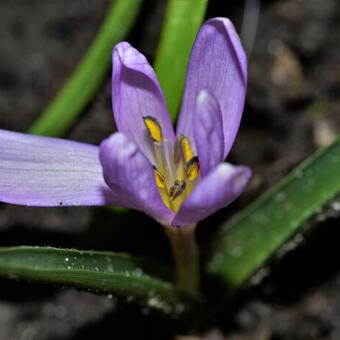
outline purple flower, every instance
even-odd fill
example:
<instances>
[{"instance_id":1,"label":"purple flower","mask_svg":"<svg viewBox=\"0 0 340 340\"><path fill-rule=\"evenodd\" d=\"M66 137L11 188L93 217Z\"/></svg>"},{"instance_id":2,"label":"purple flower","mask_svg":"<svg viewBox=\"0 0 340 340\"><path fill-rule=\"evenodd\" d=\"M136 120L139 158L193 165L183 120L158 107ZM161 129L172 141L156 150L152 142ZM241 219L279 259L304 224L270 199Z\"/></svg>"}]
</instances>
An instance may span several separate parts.
<instances>
[{"instance_id":1,"label":"purple flower","mask_svg":"<svg viewBox=\"0 0 340 340\"><path fill-rule=\"evenodd\" d=\"M234 141L243 111L247 80L246 57L236 32L231 22L224 18L215 18L208 21L201 27L191 53L181 111L175 135L162 93L154 72L144 56L126 42L119 43L113 50L112 103L115 121L119 131L101 143L100 147L81 143L46 137L40 137L0 130L0 201L16 204L35 206L116 205L143 211L165 225L181 226L196 223L233 201L243 191L249 180L251 173L247 167L223 163Z\"/></svg>"}]
</instances>

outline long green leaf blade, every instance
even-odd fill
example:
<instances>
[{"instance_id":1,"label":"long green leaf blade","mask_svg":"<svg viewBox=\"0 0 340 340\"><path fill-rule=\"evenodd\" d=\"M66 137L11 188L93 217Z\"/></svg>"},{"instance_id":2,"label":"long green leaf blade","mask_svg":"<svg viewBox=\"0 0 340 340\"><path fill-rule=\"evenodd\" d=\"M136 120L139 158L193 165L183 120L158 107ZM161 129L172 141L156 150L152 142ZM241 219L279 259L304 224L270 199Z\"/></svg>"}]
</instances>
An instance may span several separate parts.
<instances>
[{"instance_id":1,"label":"long green leaf blade","mask_svg":"<svg viewBox=\"0 0 340 340\"><path fill-rule=\"evenodd\" d=\"M151 262L125 254L118 254L107 252L84 251L52 248L48 247L9 247L0 249L0 275L35 281L47 282L55 284L66 285L92 290L96 292L111 293L123 297L132 297L145 302L147 306L159 309L165 312L183 312L185 307L184 297L172 284L156 276L164 270Z\"/></svg>"},{"instance_id":2,"label":"long green leaf blade","mask_svg":"<svg viewBox=\"0 0 340 340\"><path fill-rule=\"evenodd\" d=\"M340 139L337 139L333 144L313 155L289 174L276 186L264 194L244 210L232 218L229 222L225 223L217 233L212 244L213 255L208 265L208 271L220 277L231 290L239 286L264 264L267 259L277 250L310 218L336 195L340 192Z\"/></svg>"},{"instance_id":3,"label":"long green leaf blade","mask_svg":"<svg viewBox=\"0 0 340 340\"><path fill-rule=\"evenodd\" d=\"M199 28L204 18L208 0L169 0L167 7L166 14L159 45L156 55L155 64L155 69L164 93L169 111L173 120L175 121L184 86L185 73L192 45Z\"/></svg>"},{"instance_id":4,"label":"long green leaf blade","mask_svg":"<svg viewBox=\"0 0 340 340\"><path fill-rule=\"evenodd\" d=\"M71 77L47 109L37 120L32 126L29 132L40 135L59 136L63 134L67 131L77 118L93 96L104 79L110 65L112 47L126 36L133 24L137 16L142 0L117 0L114 1L100 30L96 38L83 59L76 69Z\"/></svg>"}]
</instances>

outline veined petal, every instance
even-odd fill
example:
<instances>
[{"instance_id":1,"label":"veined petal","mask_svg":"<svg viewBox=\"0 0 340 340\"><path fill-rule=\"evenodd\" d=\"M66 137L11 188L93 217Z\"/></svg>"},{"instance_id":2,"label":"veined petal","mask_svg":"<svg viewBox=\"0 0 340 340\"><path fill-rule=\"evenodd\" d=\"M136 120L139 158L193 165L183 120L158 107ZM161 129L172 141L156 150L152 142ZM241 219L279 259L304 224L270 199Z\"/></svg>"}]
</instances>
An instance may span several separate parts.
<instances>
[{"instance_id":1,"label":"veined petal","mask_svg":"<svg viewBox=\"0 0 340 340\"><path fill-rule=\"evenodd\" d=\"M168 224L174 218L174 213L167 208L163 203L155 183L153 168L151 163L135 144L128 139L124 134L118 132L102 142L100 146L100 160L103 168L104 176L106 182L112 190L120 195L121 205L127 207L136 209L144 212L164 224Z\"/></svg>"},{"instance_id":2,"label":"veined petal","mask_svg":"<svg viewBox=\"0 0 340 340\"><path fill-rule=\"evenodd\" d=\"M192 50L188 68L185 88L182 106L178 125L177 134L182 133L187 136L192 138L194 134L192 130L194 119L196 112L196 99L201 90L207 90L215 97L220 107L222 115L224 136L224 157L228 154L236 135L242 115L244 104L247 82L247 65L246 56L238 36L232 23L227 18L215 18L207 21L201 28L198 34Z\"/></svg>"},{"instance_id":3,"label":"veined petal","mask_svg":"<svg viewBox=\"0 0 340 340\"><path fill-rule=\"evenodd\" d=\"M117 201L111 190L106 184L103 177L98 155L98 147L91 145L54 138L42 137L0 130L0 201L15 204L37 206L60 206L116 204Z\"/></svg>"},{"instance_id":4,"label":"veined petal","mask_svg":"<svg viewBox=\"0 0 340 340\"><path fill-rule=\"evenodd\" d=\"M221 111L217 101L209 92L203 90L199 94L197 99L196 114L194 120L194 137L200 168L200 173L202 177L206 176L210 171L223 161L224 157L224 144L223 125Z\"/></svg>"},{"instance_id":5,"label":"veined petal","mask_svg":"<svg viewBox=\"0 0 340 340\"><path fill-rule=\"evenodd\" d=\"M249 168L242 166L236 166L226 163L222 163L206 176L193 191L183 204L180 210L172 223L173 226L182 226L196 223L212 214L218 210L225 207L238 197L245 188L248 183L251 176L251 172Z\"/></svg>"},{"instance_id":6,"label":"veined petal","mask_svg":"<svg viewBox=\"0 0 340 340\"><path fill-rule=\"evenodd\" d=\"M119 131L123 133L136 145L140 148L149 159L153 159L150 153L150 139L143 121L143 116L151 116L157 119L162 128L164 137L172 141L174 140L174 133L170 117L166 108L165 100L154 71L144 56L126 42L122 42L115 46L113 50L112 94L112 106L115 120Z\"/></svg>"}]
</instances>

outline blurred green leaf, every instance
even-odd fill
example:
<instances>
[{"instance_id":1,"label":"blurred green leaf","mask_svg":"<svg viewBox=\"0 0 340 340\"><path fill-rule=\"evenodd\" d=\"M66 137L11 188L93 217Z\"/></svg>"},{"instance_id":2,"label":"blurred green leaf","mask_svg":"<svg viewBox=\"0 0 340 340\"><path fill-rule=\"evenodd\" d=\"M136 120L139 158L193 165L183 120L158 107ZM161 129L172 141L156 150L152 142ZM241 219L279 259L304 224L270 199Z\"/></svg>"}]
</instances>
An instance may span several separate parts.
<instances>
[{"instance_id":1,"label":"blurred green leaf","mask_svg":"<svg viewBox=\"0 0 340 340\"><path fill-rule=\"evenodd\" d=\"M297 232L304 222L318 212L318 210L330 201L340 190L340 139L337 139L333 144L322 150L317 152L295 169L274 187L263 195L221 227L214 238L212 245L212 257L208 265L208 271L221 278L228 288L232 290L243 283L271 257L293 234Z\"/></svg>"},{"instance_id":2,"label":"blurred green leaf","mask_svg":"<svg viewBox=\"0 0 340 340\"><path fill-rule=\"evenodd\" d=\"M184 86L186 69L190 53L195 37L204 18L208 0L169 0L167 8L160 41L156 55L155 64L155 69L164 93L169 111L173 120L175 120L181 99Z\"/></svg>"},{"instance_id":3,"label":"blurred green leaf","mask_svg":"<svg viewBox=\"0 0 340 340\"><path fill-rule=\"evenodd\" d=\"M115 0L109 10L106 18L95 40L92 44L87 53L76 69L71 77L43 114L38 118L29 131L31 133L40 135L59 136L65 133L75 121L89 101L95 94L98 88L102 83L109 68L111 60L111 52L114 45L125 37L134 23L140 8L142 0Z\"/></svg>"},{"instance_id":4,"label":"blurred green leaf","mask_svg":"<svg viewBox=\"0 0 340 340\"><path fill-rule=\"evenodd\" d=\"M159 309L167 313L183 313L189 300L170 283L159 277L164 277L164 268L152 262L125 254L118 254L107 252L84 251L61 249L46 247L10 247L8 248L0 248L0 274L10 277L35 281L47 282L55 284L72 286L97 292L110 293L131 299L137 299L145 302L148 307Z\"/></svg>"}]
</instances>

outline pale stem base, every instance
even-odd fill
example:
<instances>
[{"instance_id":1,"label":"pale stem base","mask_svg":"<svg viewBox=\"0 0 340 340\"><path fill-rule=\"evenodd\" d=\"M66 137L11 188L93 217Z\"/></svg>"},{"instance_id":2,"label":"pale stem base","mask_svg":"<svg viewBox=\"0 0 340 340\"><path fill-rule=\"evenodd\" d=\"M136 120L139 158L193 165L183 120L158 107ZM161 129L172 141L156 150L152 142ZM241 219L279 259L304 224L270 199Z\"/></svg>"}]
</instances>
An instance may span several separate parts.
<instances>
[{"instance_id":1,"label":"pale stem base","mask_svg":"<svg viewBox=\"0 0 340 340\"><path fill-rule=\"evenodd\" d=\"M178 228L165 226L165 230L169 238L171 245L176 267L177 282L180 287L190 293L198 294L199 290L199 259L198 250L195 238L195 233L196 225L190 225Z\"/></svg>"}]
</instances>

